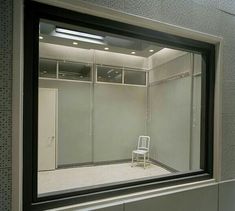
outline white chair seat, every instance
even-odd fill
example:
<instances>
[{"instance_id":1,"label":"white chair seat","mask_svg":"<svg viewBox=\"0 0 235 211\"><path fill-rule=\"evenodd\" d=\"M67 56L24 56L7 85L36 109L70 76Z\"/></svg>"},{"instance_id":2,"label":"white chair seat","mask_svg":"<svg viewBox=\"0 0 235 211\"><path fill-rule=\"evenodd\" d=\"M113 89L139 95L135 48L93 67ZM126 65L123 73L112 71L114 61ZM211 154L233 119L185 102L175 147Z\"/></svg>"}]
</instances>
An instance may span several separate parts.
<instances>
[{"instance_id":1,"label":"white chair seat","mask_svg":"<svg viewBox=\"0 0 235 211\"><path fill-rule=\"evenodd\" d=\"M145 154L149 151L143 150L134 150L133 153L138 154Z\"/></svg>"}]
</instances>

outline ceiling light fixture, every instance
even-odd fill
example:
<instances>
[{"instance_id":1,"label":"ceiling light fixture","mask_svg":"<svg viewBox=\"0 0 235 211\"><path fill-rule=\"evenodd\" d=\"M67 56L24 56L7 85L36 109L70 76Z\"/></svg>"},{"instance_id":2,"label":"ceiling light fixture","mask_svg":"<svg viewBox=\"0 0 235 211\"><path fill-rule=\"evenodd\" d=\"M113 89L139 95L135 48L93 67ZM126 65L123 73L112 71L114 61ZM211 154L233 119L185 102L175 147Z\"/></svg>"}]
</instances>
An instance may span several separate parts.
<instances>
[{"instance_id":1,"label":"ceiling light fixture","mask_svg":"<svg viewBox=\"0 0 235 211\"><path fill-rule=\"evenodd\" d=\"M86 33L77 31L71 30L60 28L58 28L56 27L55 31L59 33L67 34L69 35L73 35L81 37L89 38L99 40L103 40L104 38L104 37L97 35Z\"/></svg>"},{"instance_id":2,"label":"ceiling light fixture","mask_svg":"<svg viewBox=\"0 0 235 211\"><path fill-rule=\"evenodd\" d=\"M73 45L78 45L78 42L73 42Z\"/></svg>"},{"instance_id":3,"label":"ceiling light fixture","mask_svg":"<svg viewBox=\"0 0 235 211\"><path fill-rule=\"evenodd\" d=\"M136 52L134 51L132 51L131 54L136 54Z\"/></svg>"},{"instance_id":4,"label":"ceiling light fixture","mask_svg":"<svg viewBox=\"0 0 235 211\"><path fill-rule=\"evenodd\" d=\"M113 72L115 70L111 69L106 73L109 74Z\"/></svg>"},{"instance_id":5,"label":"ceiling light fixture","mask_svg":"<svg viewBox=\"0 0 235 211\"><path fill-rule=\"evenodd\" d=\"M106 51L110 49L107 47L105 47L104 50L106 50Z\"/></svg>"},{"instance_id":6,"label":"ceiling light fixture","mask_svg":"<svg viewBox=\"0 0 235 211\"><path fill-rule=\"evenodd\" d=\"M151 52L151 53L155 51L152 49L150 49L149 52Z\"/></svg>"},{"instance_id":7,"label":"ceiling light fixture","mask_svg":"<svg viewBox=\"0 0 235 211\"><path fill-rule=\"evenodd\" d=\"M39 36L39 39L42 40L43 38L43 36Z\"/></svg>"}]
</instances>

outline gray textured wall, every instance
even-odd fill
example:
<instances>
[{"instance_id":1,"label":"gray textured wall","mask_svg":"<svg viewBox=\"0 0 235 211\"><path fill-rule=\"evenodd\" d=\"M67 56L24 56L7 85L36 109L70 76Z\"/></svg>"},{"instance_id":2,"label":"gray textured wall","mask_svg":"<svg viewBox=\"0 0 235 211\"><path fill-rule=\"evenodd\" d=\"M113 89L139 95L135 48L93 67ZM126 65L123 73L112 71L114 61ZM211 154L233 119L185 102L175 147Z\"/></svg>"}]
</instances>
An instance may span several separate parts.
<instances>
[{"instance_id":1,"label":"gray textured wall","mask_svg":"<svg viewBox=\"0 0 235 211\"><path fill-rule=\"evenodd\" d=\"M11 110L12 102L11 95L12 89L12 53L13 55L12 40L13 36L12 35L13 23L12 25L13 17L13 6L11 0L0 0L0 210L3 211L11 210L11 135L12 131L11 127L12 109Z\"/></svg>"}]
</instances>

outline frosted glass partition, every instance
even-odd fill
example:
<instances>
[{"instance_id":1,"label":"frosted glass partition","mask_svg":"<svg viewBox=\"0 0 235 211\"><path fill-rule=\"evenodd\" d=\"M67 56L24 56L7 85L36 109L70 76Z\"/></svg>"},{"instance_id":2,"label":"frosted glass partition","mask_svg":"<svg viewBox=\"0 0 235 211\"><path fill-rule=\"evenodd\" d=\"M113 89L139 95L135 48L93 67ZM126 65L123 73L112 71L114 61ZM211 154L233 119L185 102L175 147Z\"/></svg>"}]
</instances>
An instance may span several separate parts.
<instances>
[{"instance_id":1,"label":"frosted glass partition","mask_svg":"<svg viewBox=\"0 0 235 211\"><path fill-rule=\"evenodd\" d=\"M201 57L202 56L188 53L179 53L178 58L174 53L174 58L158 66L156 66L150 71L149 104L149 132L152 142L152 159L160 163L169 167L174 171L183 171L196 170L200 169L200 139L201 91Z\"/></svg>"},{"instance_id":2,"label":"frosted glass partition","mask_svg":"<svg viewBox=\"0 0 235 211\"><path fill-rule=\"evenodd\" d=\"M142 85L146 85L146 72L144 71L137 71L129 70L125 70L124 73L124 82L125 84Z\"/></svg>"},{"instance_id":3,"label":"frosted glass partition","mask_svg":"<svg viewBox=\"0 0 235 211\"><path fill-rule=\"evenodd\" d=\"M190 133L191 93L191 77L186 77L181 79L180 79L158 84L150 87L150 100L151 104L150 117L150 136L152 139L152 158L178 171L185 171L189 170L190 154Z\"/></svg>"},{"instance_id":4,"label":"frosted glass partition","mask_svg":"<svg viewBox=\"0 0 235 211\"><path fill-rule=\"evenodd\" d=\"M65 61L60 61L58 64L58 77L61 79L77 80L84 81L91 81L92 73L92 69L90 64L82 63L69 62Z\"/></svg>"},{"instance_id":5,"label":"frosted glass partition","mask_svg":"<svg viewBox=\"0 0 235 211\"><path fill-rule=\"evenodd\" d=\"M136 148L138 136L146 133L147 107L147 89L142 87L138 87L118 86L106 84L96 84L94 91L94 162L104 161L130 160L131 151Z\"/></svg>"},{"instance_id":6,"label":"frosted glass partition","mask_svg":"<svg viewBox=\"0 0 235 211\"><path fill-rule=\"evenodd\" d=\"M120 67L104 66L97 65L96 67L97 75L97 79L95 79L99 82L103 82L116 83L122 83L122 69L124 69Z\"/></svg>"},{"instance_id":7,"label":"frosted glass partition","mask_svg":"<svg viewBox=\"0 0 235 211\"><path fill-rule=\"evenodd\" d=\"M40 59L39 62L39 75L40 77L51 78L56 78L57 76L57 61L53 60L45 59Z\"/></svg>"}]
</instances>

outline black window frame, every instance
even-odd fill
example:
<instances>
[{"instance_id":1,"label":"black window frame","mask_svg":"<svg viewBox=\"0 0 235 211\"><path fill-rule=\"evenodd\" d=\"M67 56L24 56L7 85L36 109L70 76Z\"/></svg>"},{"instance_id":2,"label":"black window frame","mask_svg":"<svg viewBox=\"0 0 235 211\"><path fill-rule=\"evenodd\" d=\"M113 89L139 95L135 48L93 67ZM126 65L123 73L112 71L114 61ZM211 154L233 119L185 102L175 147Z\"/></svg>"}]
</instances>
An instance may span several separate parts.
<instances>
[{"instance_id":1,"label":"black window frame","mask_svg":"<svg viewBox=\"0 0 235 211\"><path fill-rule=\"evenodd\" d=\"M141 27L107 19L51 6L31 1L25 1L24 10L24 80L23 113L23 210L27 211L36 210L41 210L90 201L132 193L145 190L208 179L213 177L213 152L214 98L215 76L215 45L165 33ZM38 107L38 79L39 41L39 23L40 19L45 19L73 24L107 32L123 35L163 44L163 45L202 54L202 76L201 109L201 152L200 165L202 170L176 174L160 178L153 178L124 183L81 191L76 190L50 196L38 197L37 188L37 153Z\"/></svg>"}]
</instances>

